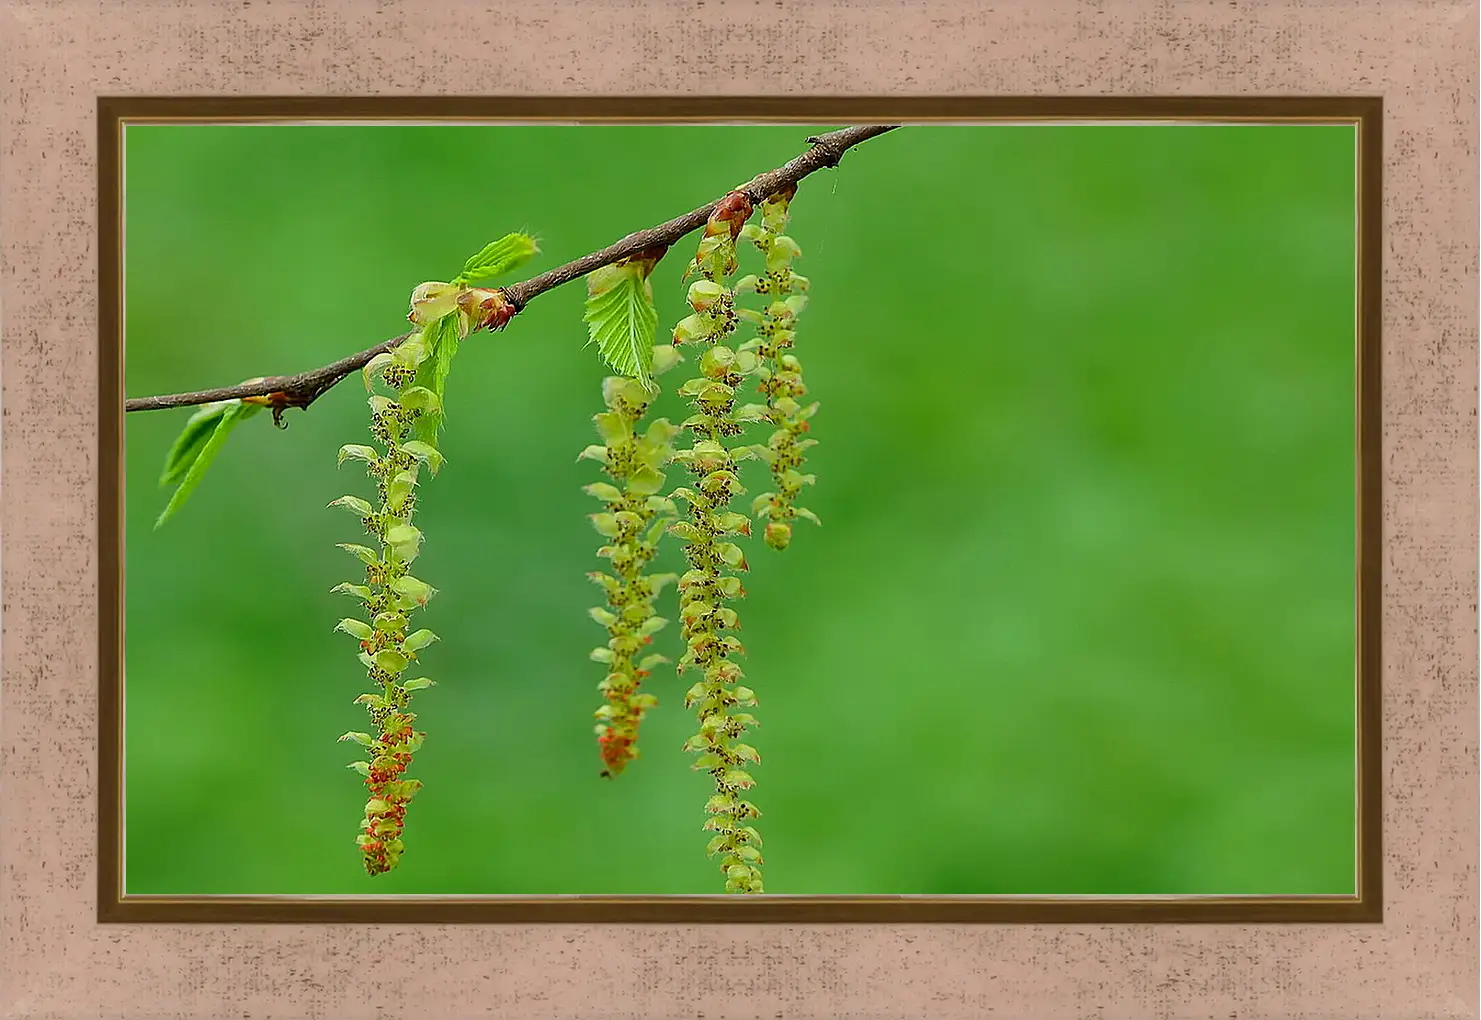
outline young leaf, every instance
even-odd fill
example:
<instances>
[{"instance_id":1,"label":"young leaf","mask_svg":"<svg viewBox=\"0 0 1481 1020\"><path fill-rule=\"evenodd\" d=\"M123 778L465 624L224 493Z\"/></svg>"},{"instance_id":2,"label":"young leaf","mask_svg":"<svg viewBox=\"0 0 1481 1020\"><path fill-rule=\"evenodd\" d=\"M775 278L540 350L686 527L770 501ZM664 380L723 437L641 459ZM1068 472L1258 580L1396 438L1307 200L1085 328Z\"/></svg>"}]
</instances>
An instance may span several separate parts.
<instances>
[{"instance_id":1,"label":"young leaf","mask_svg":"<svg viewBox=\"0 0 1481 1020\"><path fill-rule=\"evenodd\" d=\"M658 318L648 274L654 264L649 260L629 259L597 270L588 275L588 295L584 315L589 331L588 346L595 342L602 357L615 372L636 379L647 389L653 390L654 339Z\"/></svg>"},{"instance_id":2,"label":"young leaf","mask_svg":"<svg viewBox=\"0 0 1481 1020\"><path fill-rule=\"evenodd\" d=\"M165 508L156 521L154 527L159 528L180 509L201 481L206 471L219 453L230 433L239 423L262 409L263 405L232 400L222 408L208 437L200 441L203 430L214 413L208 414L204 409L192 416L172 450L164 472L165 479L180 476L179 484Z\"/></svg>"},{"instance_id":3,"label":"young leaf","mask_svg":"<svg viewBox=\"0 0 1481 1020\"><path fill-rule=\"evenodd\" d=\"M454 282L458 284L472 284L491 280L510 272L526 263L540 252L535 238L522 233L510 233L489 244L476 254L468 259L462 271Z\"/></svg>"},{"instance_id":4,"label":"young leaf","mask_svg":"<svg viewBox=\"0 0 1481 1020\"><path fill-rule=\"evenodd\" d=\"M435 448L437 434L445 418L443 403L446 382L452 361L458 351L461 340L459 332L459 313L453 313L424 328L424 334L430 347L430 354L417 370L414 380L414 388L428 389L435 398L434 406L423 407L424 412L416 423L416 433L419 440ZM406 404L409 391L402 391L402 403Z\"/></svg>"},{"instance_id":5,"label":"young leaf","mask_svg":"<svg viewBox=\"0 0 1481 1020\"><path fill-rule=\"evenodd\" d=\"M197 458L226 411L233 402L229 401L219 401L204 405L190 417L168 453L159 483L161 487L178 484L183 478Z\"/></svg>"}]
</instances>

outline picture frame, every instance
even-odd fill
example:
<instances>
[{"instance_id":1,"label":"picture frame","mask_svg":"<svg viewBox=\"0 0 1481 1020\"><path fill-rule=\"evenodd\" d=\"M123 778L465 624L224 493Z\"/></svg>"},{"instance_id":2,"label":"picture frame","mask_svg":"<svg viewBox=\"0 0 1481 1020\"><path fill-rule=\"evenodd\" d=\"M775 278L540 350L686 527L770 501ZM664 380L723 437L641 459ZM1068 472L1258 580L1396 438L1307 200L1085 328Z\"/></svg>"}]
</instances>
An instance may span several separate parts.
<instances>
[{"instance_id":1,"label":"picture frame","mask_svg":"<svg viewBox=\"0 0 1481 1020\"><path fill-rule=\"evenodd\" d=\"M1473 1016L1476 1008L1476 549L1475 4L1454 2L1414 8L1130 4L1113 12L1053 2L1012 10L942 2L925 9L839 5L720 12L711 5L652 4L592 12L541 2L492 10L442 2L406 11L341 1L242 11L211 3L98 11L17 3L0 14L10 73L4 97L3 227L3 624L0 688L0 1012L7 1015L132 1014L640 1016L1043 1016ZM105 826L99 624L108 594L100 553L99 454L107 432L95 300L109 268L96 234L108 197L99 193L98 97L373 95L413 104L418 95L706 95L721 87L750 95L1015 96L1161 95L1176 105L1205 96L1382 96L1383 211L1381 441L1383 539L1377 612L1383 619L1381 700L1361 728L1381 745L1381 844L1374 842L1374 897L1341 917L1301 919L1140 915L1016 918L757 917L742 926L696 912L688 921L632 911L625 919L502 917L385 915L352 903L286 917L271 908L103 918ZM768 69L751 64L753 40L775 32ZM619 30L644 41L630 52L609 45ZM708 39L707 60L691 60L695 38ZM715 60L745 70L717 79Z\"/></svg>"}]
</instances>

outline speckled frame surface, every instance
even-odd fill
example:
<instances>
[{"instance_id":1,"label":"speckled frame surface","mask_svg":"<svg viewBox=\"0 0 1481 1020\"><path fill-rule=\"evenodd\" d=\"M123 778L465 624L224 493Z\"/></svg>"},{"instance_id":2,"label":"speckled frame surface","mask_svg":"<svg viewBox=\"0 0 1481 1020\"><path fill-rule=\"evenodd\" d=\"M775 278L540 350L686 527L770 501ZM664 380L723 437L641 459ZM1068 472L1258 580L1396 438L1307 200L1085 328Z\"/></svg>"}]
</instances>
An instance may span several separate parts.
<instances>
[{"instance_id":1,"label":"speckled frame surface","mask_svg":"<svg viewBox=\"0 0 1481 1020\"><path fill-rule=\"evenodd\" d=\"M0 693L0 1017L929 1017L1475 1017L1477 1013L1477 432L1476 3L1352 0L1233 3L900 2L624 3L317 0L212 3L183 0L9 0L0 4L6 75L0 143L0 316L4 343L0 375L0 572L3 576ZM470 95L1376 95L1384 98L1383 457L1383 751L1384 919L1382 925L635 925L98 924L98 214L96 109L99 95ZM772 36L765 62L754 59L761 34Z\"/></svg>"}]
</instances>

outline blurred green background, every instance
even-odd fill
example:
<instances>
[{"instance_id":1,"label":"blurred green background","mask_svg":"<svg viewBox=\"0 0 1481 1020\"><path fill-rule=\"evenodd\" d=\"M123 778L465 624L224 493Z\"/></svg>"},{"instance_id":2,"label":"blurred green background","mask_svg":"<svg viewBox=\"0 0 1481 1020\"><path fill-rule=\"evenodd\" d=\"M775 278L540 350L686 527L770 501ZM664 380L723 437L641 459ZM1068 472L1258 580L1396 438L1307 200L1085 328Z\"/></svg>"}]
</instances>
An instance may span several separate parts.
<instances>
[{"instance_id":1,"label":"blurred green background","mask_svg":"<svg viewBox=\"0 0 1481 1020\"><path fill-rule=\"evenodd\" d=\"M814 289L797 340L816 399L813 507L824 519L779 556L754 542L742 618L760 719L758 784L768 892L800 894L1316 894L1354 891L1354 130L1329 126L941 126L913 126L868 142L801 186L792 226ZM592 724L601 669L585 657L603 633L585 614L598 600L589 462L580 462L605 372L585 340L580 283L542 295L504 333L465 344L448 387L447 469L425 487L419 521L428 538L416 572L442 591L421 618L444 638L423 659L440 685L415 700L427 741L411 773L427 784L411 808L401 869L370 880L354 845L365 795L338 734L365 727L353 641L330 630L354 606L328 590L359 568L335 543L359 540L355 522L324 504L370 486L354 463L335 471L337 447L368 436L363 386L352 378L276 432L265 414L243 425L185 510L157 533L162 458L189 410L127 416L126 890L130 893L713 893L722 885L700 829L709 779L688 770L683 680L657 675L643 758L617 782L600 781ZM126 134L126 393L137 397L316 367L404 330L408 293L424 279L447 279L488 239L525 227L543 240L528 276L694 207L801 152L810 126L132 126ZM696 237L688 238L654 274L662 328L686 314L679 277ZM670 394L660 413L685 415Z\"/></svg>"}]
</instances>

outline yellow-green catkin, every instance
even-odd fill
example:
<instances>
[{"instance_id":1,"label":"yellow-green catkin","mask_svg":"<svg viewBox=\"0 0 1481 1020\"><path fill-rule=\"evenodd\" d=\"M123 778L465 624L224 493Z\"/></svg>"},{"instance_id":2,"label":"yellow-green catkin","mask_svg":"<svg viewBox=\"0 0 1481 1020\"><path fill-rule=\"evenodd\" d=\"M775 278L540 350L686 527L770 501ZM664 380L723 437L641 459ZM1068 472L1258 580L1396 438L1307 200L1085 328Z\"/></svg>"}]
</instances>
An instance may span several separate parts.
<instances>
[{"instance_id":1,"label":"yellow-green catkin","mask_svg":"<svg viewBox=\"0 0 1481 1020\"><path fill-rule=\"evenodd\" d=\"M672 493L675 500L687 504L687 518L672 524L669 530L683 541L689 568L679 579L681 624L685 650L677 668L702 675L686 694L686 705L698 714L698 732L687 740L684 748L698 756L692 766L711 775L715 791L706 804L709 855L719 857L727 893L762 893L761 838L751 823L761 812L741 795L755 784L746 768L760 759L755 749L741 739L757 720L743 709L756 705L755 693L740 683L744 673L736 661L745 651L736 636L740 619L731 603L745 595L737 573L748 568L737 538L750 535L751 520L729 508L732 500L743 493L736 462L752 451L734 444L748 422L765 418L764 407L737 406L736 394L744 379L759 367L756 355L726 346L736 326L735 295L725 282L737 269L736 240L752 211L750 199L742 192L734 192L719 202L709 219L690 270L700 275L687 295L694 313L680 322L674 331L674 344L694 344L706 348L698 360L699 373L678 390L689 399L695 413L681 424L693 441L673 458L691 474L691 484Z\"/></svg>"},{"instance_id":2,"label":"yellow-green catkin","mask_svg":"<svg viewBox=\"0 0 1481 1020\"><path fill-rule=\"evenodd\" d=\"M371 430L380 447L357 445L342 446L338 461L361 460L376 485L377 504L348 495L331 503L355 513L377 546L341 545L365 564L365 584L340 584L335 590L358 599L368 619L343 619L337 627L359 641L359 657L375 689L354 700L366 706L374 732L350 732L340 738L363 746L371 757L348 766L364 777L369 794L358 842L367 873L377 875L395 868L404 850L402 836L408 803L423 784L403 776L426 735L412 727L416 717L409 709L412 692L433 686L428 678L405 679L420 651L438 638L431 630L411 628L411 618L436 592L410 571L422 545L422 533L413 525L419 472L424 465L435 474L443 459L432 444L410 438L422 416L440 411L440 399L429 389L411 384L419 365L430 356L429 332L440 327L432 325L374 366L397 396L373 394L369 399L372 415Z\"/></svg>"},{"instance_id":3,"label":"yellow-green catkin","mask_svg":"<svg viewBox=\"0 0 1481 1020\"><path fill-rule=\"evenodd\" d=\"M769 299L764 310L740 309L737 316L755 325L758 335L738 349L743 352L754 352L759 360L759 389L766 401L767 419L775 428L767 443L755 448L770 468L775 490L758 495L752 502L752 514L767 521L763 536L768 546L781 551L791 543L793 522L799 517L819 523L816 514L795 502L803 487L816 481L814 475L802 473L806 450L817 442L806 437L818 403L802 404L807 392L801 364L794 353L796 319L806 305L807 278L791 270L791 262L802 253L793 239L785 233L795 186L790 186L762 201L760 223L747 224L740 235L753 243L764 256L765 272L744 277L736 283L736 293L752 292Z\"/></svg>"},{"instance_id":4,"label":"yellow-green catkin","mask_svg":"<svg viewBox=\"0 0 1481 1020\"><path fill-rule=\"evenodd\" d=\"M593 607L590 615L608 631L608 642L592 651L590 658L606 666L606 674L599 687L605 702L595 713L597 739L605 777L617 777L639 754L637 742L642 716L658 703L655 695L639 690L655 666L670 661L658 654L639 655L668 621L654 613L654 601L662 588L676 579L676 575L643 573L656 554L662 534L677 513L674 502L660 493L665 481L663 470L674 454L673 441L680 431L666 419L655 420L644 430L639 425L657 394L632 377L613 376L603 380L604 411L593 418L602 443L586 447L581 457L598 461L611 481L589 484L584 491L606 503L603 511L590 516L595 528L607 541L597 552L609 561L611 573L593 572L588 576L602 587L607 597L607 607ZM667 346L654 349L655 376L678 361L677 351Z\"/></svg>"}]
</instances>

